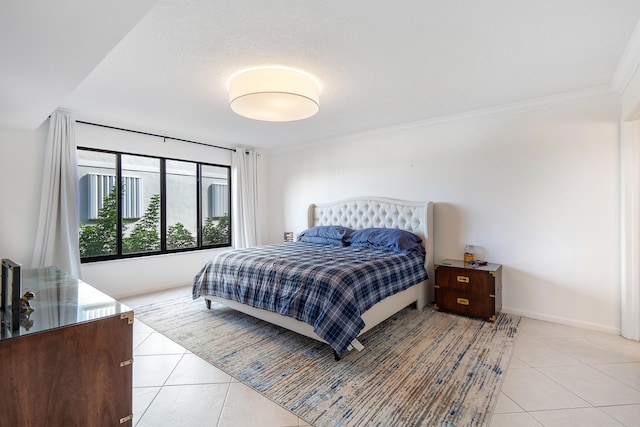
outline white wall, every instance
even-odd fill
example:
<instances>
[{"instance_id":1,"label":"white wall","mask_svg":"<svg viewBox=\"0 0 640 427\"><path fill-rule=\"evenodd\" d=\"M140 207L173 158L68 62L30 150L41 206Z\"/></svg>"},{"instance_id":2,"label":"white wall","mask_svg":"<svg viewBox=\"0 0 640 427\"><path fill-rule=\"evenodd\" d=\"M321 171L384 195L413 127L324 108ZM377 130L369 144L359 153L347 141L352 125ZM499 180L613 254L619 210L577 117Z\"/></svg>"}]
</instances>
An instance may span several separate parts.
<instances>
[{"instance_id":1,"label":"white wall","mask_svg":"<svg viewBox=\"0 0 640 427\"><path fill-rule=\"evenodd\" d=\"M48 130L48 124L35 131L7 131L0 129L0 194L2 194L0 204L0 258L10 258L28 268L31 264L39 211L46 139Z\"/></svg>"},{"instance_id":2,"label":"white wall","mask_svg":"<svg viewBox=\"0 0 640 427\"><path fill-rule=\"evenodd\" d=\"M621 97L621 206L622 212L621 227L621 334L626 338L640 340L640 268L639 264L640 244L640 237L638 233L640 222L639 208L640 202L640 69L636 68L629 81Z\"/></svg>"},{"instance_id":3,"label":"white wall","mask_svg":"<svg viewBox=\"0 0 640 427\"><path fill-rule=\"evenodd\" d=\"M269 186L275 190L269 193L269 221L264 230L264 241L281 242L283 231L299 232L306 227L306 209L309 203L324 202L354 196L381 196L413 200L435 201L435 259L461 258L465 242L481 248L481 258L503 264L503 311L557 322L616 333L620 330L620 311L619 98L602 100L517 114L504 114L446 122L408 126L269 152Z\"/></svg>"}]
</instances>

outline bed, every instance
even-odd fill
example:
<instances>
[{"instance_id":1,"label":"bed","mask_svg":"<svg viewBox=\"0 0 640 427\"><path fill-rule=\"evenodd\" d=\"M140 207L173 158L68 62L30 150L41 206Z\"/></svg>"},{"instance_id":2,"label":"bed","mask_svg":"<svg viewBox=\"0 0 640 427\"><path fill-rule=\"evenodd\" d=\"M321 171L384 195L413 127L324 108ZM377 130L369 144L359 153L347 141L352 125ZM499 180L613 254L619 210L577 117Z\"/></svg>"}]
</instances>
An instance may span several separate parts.
<instances>
[{"instance_id":1,"label":"bed","mask_svg":"<svg viewBox=\"0 0 640 427\"><path fill-rule=\"evenodd\" d=\"M433 206L431 202L414 202L385 198L353 198L336 202L310 205L308 211L308 226L297 242L226 251L208 262L193 279L193 299L203 296L208 308L215 302L328 344L332 347L338 361L347 350L363 348L357 337L412 303L422 310L433 297ZM402 236L404 240L409 232L418 237L420 253L412 248L405 251L370 245L372 232L376 235ZM344 244L330 245L310 239L311 231L334 232L342 228L350 230ZM378 276L390 274L389 278L381 278L388 284L382 292L376 286ZM318 301L320 290L328 295L329 302ZM278 289L284 296L265 292L268 287ZM300 276L310 270L318 276L311 279ZM251 261L256 267L247 267ZM375 263L385 264L374 268Z\"/></svg>"}]
</instances>

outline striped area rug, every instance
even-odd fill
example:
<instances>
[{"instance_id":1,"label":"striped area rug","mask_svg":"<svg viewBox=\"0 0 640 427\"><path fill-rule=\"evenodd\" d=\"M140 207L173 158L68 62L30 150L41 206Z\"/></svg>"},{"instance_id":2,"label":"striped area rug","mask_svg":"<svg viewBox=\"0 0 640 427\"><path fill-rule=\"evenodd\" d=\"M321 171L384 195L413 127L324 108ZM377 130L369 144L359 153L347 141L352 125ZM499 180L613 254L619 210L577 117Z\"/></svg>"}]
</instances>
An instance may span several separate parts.
<instances>
[{"instance_id":1,"label":"striped area rug","mask_svg":"<svg viewBox=\"0 0 640 427\"><path fill-rule=\"evenodd\" d=\"M359 338L365 350L348 352L341 361L335 361L329 346L216 304L208 311L202 299L194 301L186 297L175 300L144 306L135 310L136 317L199 356L316 426L477 426L488 425L512 351L520 320L518 316L501 314L494 323L434 311L428 308L422 311L406 308Z\"/></svg>"}]
</instances>

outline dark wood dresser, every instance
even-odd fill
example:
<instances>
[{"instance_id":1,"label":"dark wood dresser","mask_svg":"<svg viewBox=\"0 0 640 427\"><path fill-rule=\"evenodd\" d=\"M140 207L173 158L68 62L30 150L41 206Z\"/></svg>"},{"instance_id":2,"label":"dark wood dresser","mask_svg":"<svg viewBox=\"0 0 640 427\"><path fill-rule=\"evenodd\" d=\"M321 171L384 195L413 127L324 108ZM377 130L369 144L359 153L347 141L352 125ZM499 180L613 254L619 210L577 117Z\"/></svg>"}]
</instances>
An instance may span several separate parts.
<instances>
[{"instance_id":1,"label":"dark wood dresser","mask_svg":"<svg viewBox=\"0 0 640 427\"><path fill-rule=\"evenodd\" d=\"M30 305L36 309L28 316L22 316L20 329L14 332L3 328L0 341L0 425L15 426L132 426L132 365L133 311L129 308L85 283L54 267L22 271L22 292L32 291L37 295Z\"/></svg>"},{"instance_id":2,"label":"dark wood dresser","mask_svg":"<svg viewBox=\"0 0 640 427\"><path fill-rule=\"evenodd\" d=\"M435 309L473 317L483 318L493 322L502 307L502 265L489 263L483 266L473 267L463 261L446 259L435 266Z\"/></svg>"}]
</instances>

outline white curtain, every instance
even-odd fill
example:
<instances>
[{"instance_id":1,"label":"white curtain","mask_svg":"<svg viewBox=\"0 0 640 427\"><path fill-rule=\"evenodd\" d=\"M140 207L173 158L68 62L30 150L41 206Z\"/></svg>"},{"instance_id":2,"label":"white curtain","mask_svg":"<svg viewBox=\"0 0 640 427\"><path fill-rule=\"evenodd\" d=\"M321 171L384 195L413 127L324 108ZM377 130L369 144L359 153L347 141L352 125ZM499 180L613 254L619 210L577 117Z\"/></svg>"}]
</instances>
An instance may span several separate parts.
<instances>
[{"instance_id":1,"label":"white curtain","mask_svg":"<svg viewBox=\"0 0 640 427\"><path fill-rule=\"evenodd\" d=\"M40 267L52 265L57 266L75 277L80 278L81 271L80 266L77 205L78 191L77 160L75 134L75 122L69 113L56 111L50 118L41 190L40 212L32 263L32 267Z\"/></svg>"},{"instance_id":2,"label":"white curtain","mask_svg":"<svg viewBox=\"0 0 640 427\"><path fill-rule=\"evenodd\" d=\"M621 197L622 227L621 234L622 238L621 295L621 335L626 338L640 341L640 124L637 120L630 122L623 122L621 126Z\"/></svg>"},{"instance_id":3,"label":"white curtain","mask_svg":"<svg viewBox=\"0 0 640 427\"><path fill-rule=\"evenodd\" d=\"M251 247L260 244L259 229L257 220L258 194L258 156L255 151L243 148L237 148L232 155L232 186L233 190L232 201L232 210L233 214L232 223L232 234L234 241L234 247L239 248Z\"/></svg>"}]
</instances>

